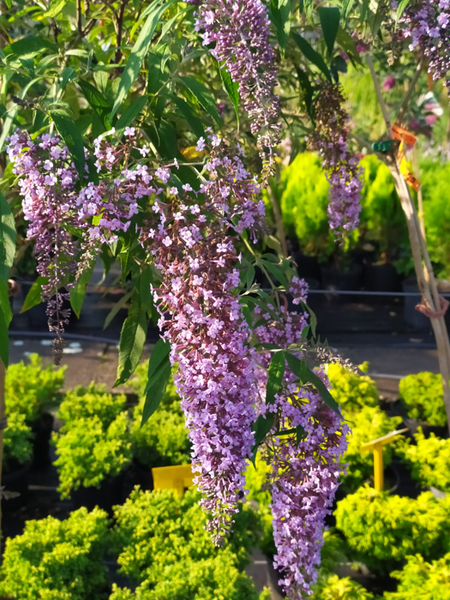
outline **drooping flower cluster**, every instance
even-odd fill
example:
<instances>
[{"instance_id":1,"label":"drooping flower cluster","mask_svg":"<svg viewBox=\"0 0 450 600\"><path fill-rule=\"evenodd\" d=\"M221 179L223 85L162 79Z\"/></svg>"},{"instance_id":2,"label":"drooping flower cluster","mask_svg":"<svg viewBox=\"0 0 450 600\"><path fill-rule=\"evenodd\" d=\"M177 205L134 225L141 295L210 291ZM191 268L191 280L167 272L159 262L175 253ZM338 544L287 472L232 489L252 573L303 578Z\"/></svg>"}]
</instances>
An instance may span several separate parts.
<instances>
[{"instance_id":1,"label":"drooping flower cluster","mask_svg":"<svg viewBox=\"0 0 450 600\"><path fill-rule=\"evenodd\" d=\"M18 131L8 139L8 152L10 161L14 163L13 172L19 176L19 185L25 219L29 222L27 236L35 242L35 252L38 273L47 280L42 286L42 299L47 302L47 313L49 320L49 329L57 334L54 342L55 360L59 361L62 350L62 334L68 319L70 309L63 307L69 296L67 292L74 284L68 280L76 272L78 248L67 228L80 226L79 217L77 213L77 197L76 186L78 175L67 147L61 145L59 137L45 134L32 141L27 131Z\"/></svg>"},{"instance_id":2,"label":"drooping flower cluster","mask_svg":"<svg viewBox=\"0 0 450 600\"><path fill-rule=\"evenodd\" d=\"M335 232L338 237L344 237L357 227L359 220L361 192L363 185L361 180L362 170L358 163L358 159L348 148L348 116L343 107L344 98L340 84L324 83L315 103L316 125L314 133L310 139L311 147L319 152L328 182L330 183L328 212L330 226Z\"/></svg>"},{"instance_id":3,"label":"drooping flower cluster","mask_svg":"<svg viewBox=\"0 0 450 600\"><path fill-rule=\"evenodd\" d=\"M203 31L203 45L215 44L211 52L229 73L233 81L239 84L239 92L251 122L251 130L254 135L259 134L258 141L263 162L263 181L266 185L268 177L274 173L274 148L280 141L279 137L281 129L279 99L274 93L277 80L274 51L269 42L270 29L267 7L259 0L207 0L201 3L196 22L196 29Z\"/></svg>"},{"instance_id":4,"label":"drooping flower cluster","mask_svg":"<svg viewBox=\"0 0 450 600\"><path fill-rule=\"evenodd\" d=\"M450 89L450 79L448 75L450 68L450 57L449 53L450 41L450 0L425 0L422 2L418 2L408 7L401 20L403 37L412 40L409 47L411 51L417 48L421 48L428 60L428 72L432 74L434 80L444 79L444 86Z\"/></svg>"},{"instance_id":5,"label":"drooping flower cluster","mask_svg":"<svg viewBox=\"0 0 450 600\"><path fill-rule=\"evenodd\" d=\"M271 465L271 484L274 537L277 553L274 559L274 564L282 574L280 582L289 598L296 600L311 594L311 586L316 580L323 538L324 521L331 508L343 469L339 459L345 451L348 428L337 414L330 409L316 391L300 390L292 372L286 367L282 391L276 395L275 402L259 411L264 415L271 413L275 415L274 424L266 446L267 459ZM255 333L261 343L275 344L282 348L302 343L302 332L307 323L307 317L304 313L289 312L286 304L278 310L279 319L275 321L258 308L254 311L258 320L265 317L267 322L256 327ZM306 299L307 286L295 277L290 290L294 297L294 305ZM258 357L258 362L267 368L270 362L270 354L264 354ZM261 369L258 377L264 388L267 376ZM278 436L279 431L290 431L290 434ZM296 352L296 357L302 358L301 353ZM319 376L325 379L320 371Z\"/></svg>"},{"instance_id":6,"label":"drooping flower cluster","mask_svg":"<svg viewBox=\"0 0 450 600\"><path fill-rule=\"evenodd\" d=\"M141 238L144 245L150 244L157 268L162 272L162 284L154 293L161 315L159 326L171 344L171 361L180 364L175 380L182 399L181 403L193 448L192 460L199 475L197 483L204 496L201 502L204 508L212 517L207 526L218 545L224 533L230 530L244 484L243 473L255 439L250 425L255 420L253 404L256 391L255 369L249 344L249 330L234 290L240 283L237 255L232 237L226 231L231 227L240 232L244 226L256 230L263 215L264 205L253 200L258 189L243 166L239 153L228 148L215 136L210 136L213 147L206 169L210 178L203 183L198 194L187 183L180 198L176 188L171 189L172 198L165 203L156 198L153 209L160 219L156 227L144 229Z\"/></svg>"}]
</instances>

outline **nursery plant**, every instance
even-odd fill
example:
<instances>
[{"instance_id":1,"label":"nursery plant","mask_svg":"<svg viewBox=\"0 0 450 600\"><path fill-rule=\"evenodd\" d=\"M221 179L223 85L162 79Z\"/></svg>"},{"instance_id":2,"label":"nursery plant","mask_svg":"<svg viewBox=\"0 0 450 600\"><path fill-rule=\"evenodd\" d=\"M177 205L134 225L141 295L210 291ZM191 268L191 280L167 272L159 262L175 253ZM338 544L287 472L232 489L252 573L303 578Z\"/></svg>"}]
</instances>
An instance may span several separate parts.
<instances>
[{"instance_id":1,"label":"nursery plant","mask_svg":"<svg viewBox=\"0 0 450 600\"><path fill-rule=\"evenodd\" d=\"M450 596L450 553L435 561L427 562L418 554L413 556L409 556L405 565L402 570L391 573L391 576L399 580L398 588L396 592L385 592L384 596L385 600L408 600L412 598L420 598L424 600L449 600Z\"/></svg>"},{"instance_id":2,"label":"nursery plant","mask_svg":"<svg viewBox=\"0 0 450 600\"><path fill-rule=\"evenodd\" d=\"M107 427L124 411L127 397L123 394L112 394L107 391L105 385L92 382L88 387L78 386L66 392L58 410L58 418L63 421L60 431L65 432L76 426L80 420L87 420L96 416L103 426Z\"/></svg>"},{"instance_id":3,"label":"nursery plant","mask_svg":"<svg viewBox=\"0 0 450 600\"><path fill-rule=\"evenodd\" d=\"M42 358L37 354L31 354L28 359L29 362L21 361L10 366L7 371L5 382L5 398L7 414L18 413L25 415L27 423L32 424L49 408L55 405L58 400L58 395L64 383L65 366L55 369L54 365L42 366Z\"/></svg>"},{"instance_id":4,"label":"nursery plant","mask_svg":"<svg viewBox=\"0 0 450 600\"><path fill-rule=\"evenodd\" d=\"M24 532L16 537L7 539L0 574L0 594L5 597L32 600L40 599L44 600L79 600L107 598L108 570L103 561L108 542L108 518L103 511L96 509L89 513L85 508L81 508L62 521L50 516L41 520L31 520L26 522Z\"/></svg>"},{"instance_id":5,"label":"nursery plant","mask_svg":"<svg viewBox=\"0 0 450 600\"><path fill-rule=\"evenodd\" d=\"M430 372L423 372L413 375L409 375L400 380L399 385L399 393L403 404L410 418L425 422L432 425L445 426L447 421L439 375L434 374Z\"/></svg>"},{"instance_id":6,"label":"nursery plant","mask_svg":"<svg viewBox=\"0 0 450 600\"><path fill-rule=\"evenodd\" d=\"M360 448L362 444L378 439L397 429L402 421L401 417L389 417L377 406L366 406L358 412L348 415L344 412L351 424L351 431L348 435L348 445L342 459L348 466L343 481L346 488L353 491L373 477L374 464L373 453L369 451L362 452ZM383 450L383 463L386 468L391 464L393 451L392 444L387 444Z\"/></svg>"},{"instance_id":7,"label":"nursery plant","mask_svg":"<svg viewBox=\"0 0 450 600\"><path fill-rule=\"evenodd\" d=\"M261 191L274 173L281 139L305 140L318 154L330 185L328 211L331 227L342 245L357 227L362 186L361 172L349 132L349 119L340 82L350 62L369 71L386 124L386 137L374 149L389 168L406 217L423 309L431 318L437 342L445 405L450 418L450 352L441 303L409 186L417 180L404 170L403 151L393 139L392 123L407 125L410 107L428 81L424 69L446 82L448 37L446 5L399 2L397 10L383 3L352 2L331 6L250 0L221 4L208 0L199 5L171 1L94 3L70 0L52 5L11 3L1 13L8 25L8 40L0 55L3 111L0 147L7 147L1 199L0 356L4 365L8 363L7 329L12 316L7 295L7 278L14 259L15 239L13 213L22 212L29 225L27 236L33 242L39 277L26 299L24 309L44 300L54 338L55 360L60 360L70 304L78 316L95 259L100 256L108 270L111 255L118 259L131 292L128 315L121 332L117 385L127 382L140 360L150 317L158 321L162 336L151 355L143 414L144 422L156 411L174 363L180 364L175 379L192 445L203 509L211 516L206 526L218 546L229 532L245 484L243 474L261 444L265 444L269 462L276 564L287 595L297 599L309 592L318 565L324 520L340 479L339 457L345 452L347 426L325 384L321 364L332 360L321 348L304 340L310 332L306 311L306 289L265 224ZM392 72L410 83L400 106L386 106L378 78ZM256 269L262 270L271 285L270 294L254 285ZM301 312L286 313L284 297L290 293ZM355 140L370 150L369 133ZM396 128L396 135L411 142L412 138ZM263 243L277 254L263 254Z\"/></svg>"},{"instance_id":8,"label":"nursery plant","mask_svg":"<svg viewBox=\"0 0 450 600\"><path fill-rule=\"evenodd\" d=\"M31 461L33 450L32 439L33 441L33 434L30 427L26 421L25 415L17 412L12 412L8 417L8 425L3 434L3 454L2 461L4 473L9 473L22 467Z\"/></svg>"},{"instance_id":9,"label":"nursery plant","mask_svg":"<svg viewBox=\"0 0 450 600\"><path fill-rule=\"evenodd\" d=\"M423 487L427 487L432 486L444 492L450 493L450 440L437 437L432 432L429 438L425 438L421 427L415 435L416 445L411 444L411 440L404 440L399 444L395 451L402 459L406 463L410 466L412 477Z\"/></svg>"},{"instance_id":10,"label":"nursery plant","mask_svg":"<svg viewBox=\"0 0 450 600\"><path fill-rule=\"evenodd\" d=\"M446 500L437 501L430 492L424 492L416 500L389 494L389 492L378 492L366 485L350 495L339 501L335 512L336 520L336 527L344 533L348 546L353 552L353 558L362 562L368 567L378 573L386 574L409 555L418 553L427 558L437 558L449 550L449 519L450 503Z\"/></svg>"},{"instance_id":11,"label":"nursery plant","mask_svg":"<svg viewBox=\"0 0 450 600\"><path fill-rule=\"evenodd\" d=\"M354 581L349 577L341 578L337 575L329 574L328 576L321 578L317 584L315 584L313 588L314 592L310 600L374 600L374 595L368 591L361 585Z\"/></svg>"},{"instance_id":12,"label":"nursery plant","mask_svg":"<svg viewBox=\"0 0 450 600\"><path fill-rule=\"evenodd\" d=\"M331 387L331 393L346 414L352 414L357 412L366 407L377 407L379 403L379 395L376 386L375 381L368 376L359 374L354 372L342 365L336 364L329 364L326 371ZM358 369L364 373L368 371L368 362L361 364Z\"/></svg>"}]
</instances>

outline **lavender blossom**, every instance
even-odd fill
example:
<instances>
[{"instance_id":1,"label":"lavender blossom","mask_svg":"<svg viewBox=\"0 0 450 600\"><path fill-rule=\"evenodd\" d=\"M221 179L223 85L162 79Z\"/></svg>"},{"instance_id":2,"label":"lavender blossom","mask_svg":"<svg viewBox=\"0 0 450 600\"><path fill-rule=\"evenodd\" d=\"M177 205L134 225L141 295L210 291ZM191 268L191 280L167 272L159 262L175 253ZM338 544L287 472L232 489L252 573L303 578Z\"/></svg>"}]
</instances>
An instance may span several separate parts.
<instances>
[{"instance_id":1,"label":"lavender blossom","mask_svg":"<svg viewBox=\"0 0 450 600\"><path fill-rule=\"evenodd\" d=\"M71 310L63 307L69 296L67 291L62 292L60 288L70 289L73 285L68 279L76 272L78 248L67 228L79 226L79 219L76 208L77 200L76 184L78 176L68 150L58 137L45 134L32 141L28 133L18 130L8 140L8 152L10 161L14 164L13 172L19 176L20 193L23 197L23 209L25 218L29 223L27 234L35 243L34 251L37 261L37 272L48 281L42 285L41 299L47 302L47 312L50 331L55 331L57 336L54 342L55 362L59 362L62 351L62 334Z\"/></svg>"},{"instance_id":2,"label":"lavender blossom","mask_svg":"<svg viewBox=\"0 0 450 600\"><path fill-rule=\"evenodd\" d=\"M358 163L358 158L349 151L348 144L348 116L342 106L344 101L340 84L332 84L324 83L315 103L316 117L316 128L311 140L311 147L318 151L328 180L330 184L328 212L330 226L340 238L345 237L358 226L359 220L361 192L363 186L361 178L362 170Z\"/></svg>"},{"instance_id":3,"label":"lavender blossom","mask_svg":"<svg viewBox=\"0 0 450 600\"><path fill-rule=\"evenodd\" d=\"M239 92L251 121L251 130L254 135L259 133L258 142L263 162L263 182L266 186L268 177L274 174L275 161L274 148L280 141L279 137L281 129L279 99L273 91L277 83L274 52L269 42L270 27L267 7L259 0L207 0L201 3L196 23L196 30L203 30L203 45L216 44L211 52L218 61L224 63L222 67L227 69L233 81L239 84Z\"/></svg>"}]
</instances>

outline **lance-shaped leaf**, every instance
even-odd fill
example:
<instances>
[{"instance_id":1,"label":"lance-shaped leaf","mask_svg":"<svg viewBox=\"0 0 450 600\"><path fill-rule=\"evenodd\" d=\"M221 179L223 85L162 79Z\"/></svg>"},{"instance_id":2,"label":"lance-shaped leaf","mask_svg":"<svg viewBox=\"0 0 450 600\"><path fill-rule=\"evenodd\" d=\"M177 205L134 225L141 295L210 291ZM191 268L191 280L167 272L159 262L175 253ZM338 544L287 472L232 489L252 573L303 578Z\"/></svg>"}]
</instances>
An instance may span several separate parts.
<instances>
[{"instance_id":1,"label":"lance-shaped leaf","mask_svg":"<svg viewBox=\"0 0 450 600\"><path fill-rule=\"evenodd\" d=\"M140 361L142 354L146 338L148 322L146 313L142 308L138 298L135 297L130 307L127 318L124 322L121 333L119 345L119 359L117 375L117 379L113 387L115 387L126 382L133 373Z\"/></svg>"},{"instance_id":2,"label":"lance-shaped leaf","mask_svg":"<svg viewBox=\"0 0 450 600\"><path fill-rule=\"evenodd\" d=\"M128 126L135 120L144 108L148 100L149 96L148 95L144 95L139 97L134 100L132 100L130 104L120 117L117 122L115 126L116 130L116 134L120 137L122 136L125 129Z\"/></svg>"},{"instance_id":3,"label":"lance-shaped leaf","mask_svg":"<svg viewBox=\"0 0 450 600\"><path fill-rule=\"evenodd\" d=\"M289 39L290 29L291 0L270 0L269 9L269 13L270 19L276 30L277 36L277 40L279 45L281 57L284 58L285 53Z\"/></svg>"},{"instance_id":4,"label":"lance-shaped leaf","mask_svg":"<svg viewBox=\"0 0 450 600\"><path fill-rule=\"evenodd\" d=\"M273 404L275 400L275 395L281 390L285 369L285 362L286 360L284 351L273 353L268 372L268 378L266 388L266 404Z\"/></svg>"},{"instance_id":5,"label":"lance-shaped leaf","mask_svg":"<svg viewBox=\"0 0 450 600\"><path fill-rule=\"evenodd\" d=\"M74 312L79 319L81 312L85 296L87 286L91 278L93 271L93 266L92 268L85 270L80 277L75 286L70 292L70 301L71 307Z\"/></svg>"},{"instance_id":6,"label":"lance-shaped leaf","mask_svg":"<svg viewBox=\"0 0 450 600\"><path fill-rule=\"evenodd\" d=\"M239 129L239 105L240 99L239 88L239 84L231 79L231 76L224 66L219 66L219 71L221 78L223 86L235 110L237 121L238 127Z\"/></svg>"},{"instance_id":7,"label":"lance-shaped leaf","mask_svg":"<svg viewBox=\"0 0 450 600\"><path fill-rule=\"evenodd\" d=\"M32 285L25 299L20 313L23 313L35 306L41 303L41 298L42 286L48 282L48 279L41 276L40 275Z\"/></svg>"},{"instance_id":8,"label":"lance-shaped leaf","mask_svg":"<svg viewBox=\"0 0 450 600\"><path fill-rule=\"evenodd\" d=\"M145 390L145 400L141 424L142 427L155 411L158 407L163 396L171 373L171 368L169 356L170 352L170 344L160 338L152 350L149 362L147 377L148 378Z\"/></svg>"},{"instance_id":9,"label":"lance-shaped leaf","mask_svg":"<svg viewBox=\"0 0 450 600\"><path fill-rule=\"evenodd\" d=\"M82 93L102 124L105 131L111 128L112 123L110 115L111 111L111 106L103 94L92 85L85 81L81 80L77 82L82 91Z\"/></svg>"},{"instance_id":10,"label":"lance-shaped leaf","mask_svg":"<svg viewBox=\"0 0 450 600\"><path fill-rule=\"evenodd\" d=\"M330 82L332 80L330 71L321 55L299 34L295 32L291 32L292 37L303 54L309 61L319 68L326 77Z\"/></svg>"},{"instance_id":11,"label":"lance-shaped leaf","mask_svg":"<svg viewBox=\"0 0 450 600\"><path fill-rule=\"evenodd\" d=\"M178 0L170 0L161 6L156 2L149 7L152 9L129 56L121 77L117 95L112 111L112 116L116 114L122 104L133 84L136 82L144 59L147 54L149 46L156 28L163 14L168 7Z\"/></svg>"},{"instance_id":12,"label":"lance-shaped leaf","mask_svg":"<svg viewBox=\"0 0 450 600\"><path fill-rule=\"evenodd\" d=\"M6 139L10 134L10 131L17 114L19 110L19 106L15 104L4 114L4 121L0 138L0 151L3 151L3 147ZM35 84L43 78L41 77L37 77L32 80L23 87L19 93L18 97L23 100L26 96L30 88Z\"/></svg>"},{"instance_id":13,"label":"lance-shaped leaf","mask_svg":"<svg viewBox=\"0 0 450 600\"><path fill-rule=\"evenodd\" d=\"M203 136L204 132L204 127L201 120L196 116L191 108L185 100L172 94L171 98L184 117L194 133L198 138Z\"/></svg>"},{"instance_id":14,"label":"lance-shaped leaf","mask_svg":"<svg viewBox=\"0 0 450 600\"><path fill-rule=\"evenodd\" d=\"M184 76L177 78L192 94L205 111L215 120L218 125L222 125L222 120L218 111L217 104L214 98L207 88L202 83L191 77Z\"/></svg>"},{"instance_id":15,"label":"lance-shaped leaf","mask_svg":"<svg viewBox=\"0 0 450 600\"><path fill-rule=\"evenodd\" d=\"M57 110L50 110L49 115L55 124L56 128L66 144L73 158L75 166L80 177L83 178L85 174L84 169L85 160L83 139L79 131L77 126L71 117L64 111L56 109Z\"/></svg>"},{"instance_id":16,"label":"lance-shaped leaf","mask_svg":"<svg viewBox=\"0 0 450 600\"><path fill-rule=\"evenodd\" d=\"M0 358L5 366L6 367L8 366L9 358L9 343L8 330L9 324L12 318L12 314L8 294L8 285L7 280L0 277Z\"/></svg>"},{"instance_id":17,"label":"lance-shaped leaf","mask_svg":"<svg viewBox=\"0 0 450 600\"><path fill-rule=\"evenodd\" d=\"M332 409L337 414L341 417L339 406L326 387L323 381L310 369L308 367L305 361L301 360L289 353L286 353L286 360L293 374L299 378L301 383L311 383L317 390L328 407Z\"/></svg>"},{"instance_id":18,"label":"lance-shaped leaf","mask_svg":"<svg viewBox=\"0 0 450 600\"><path fill-rule=\"evenodd\" d=\"M275 415L272 413L268 413L266 417L259 415L256 421L253 426L253 430L255 438L255 442L251 450L252 452L252 461L255 466L256 454L259 446L271 430L274 424L275 420Z\"/></svg>"},{"instance_id":19,"label":"lance-shaped leaf","mask_svg":"<svg viewBox=\"0 0 450 600\"><path fill-rule=\"evenodd\" d=\"M9 275L10 268L12 267L15 255L16 241L16 235L15 220L8 203L4 197L0 192L0 278L6 281Z\"/></svg>"},{"instance_id":20,"label":"lance-shaped leaf","mask_svg":"<svg viewBox=\"0 0 450 600\"><path fill-rule=\"evenodd\" d=\"M332 55L337 34L339 27L340 15L340 11L338 7L324 7L322 6L318 8L319 16L324 37L327 47L329 55Z\"/></svg>"}]
</instances>

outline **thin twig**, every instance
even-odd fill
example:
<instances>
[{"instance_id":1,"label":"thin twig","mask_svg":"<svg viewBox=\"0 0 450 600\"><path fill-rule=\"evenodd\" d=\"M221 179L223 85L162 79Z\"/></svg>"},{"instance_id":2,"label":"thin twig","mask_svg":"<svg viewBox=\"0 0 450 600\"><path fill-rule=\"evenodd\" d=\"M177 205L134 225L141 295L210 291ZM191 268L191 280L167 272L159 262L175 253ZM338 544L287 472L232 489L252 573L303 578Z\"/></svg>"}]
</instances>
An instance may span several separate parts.
<instances>
[{"instance_id":1,"label":"thin twig","mask_svg":"<svg viewBox=\"0 0 450 600\"><path fill-rule=\"evenodd\" d=\"M414 75L410 82L409 87L406 93L399 111L396 121L397 123L401 124L402 121L412 95L412 94L420 76L424 62L422 58L418 64Z\"/></svg>"},{"instance_id":2,"label":"thin twig","mask_svg":"<svg viewBox=\"0 0 450 600\"><path fill-rule=\"evenodd\" d=\"M391 139L392 135L392 128L390 119L386 104L385 104L378 78L376 74L372 58L370 55L367 55L367 62L372 78L374 84L375 90L386 125L388 135Z\"/></svg>"}]
</instances>

